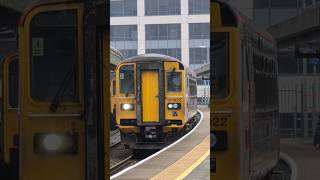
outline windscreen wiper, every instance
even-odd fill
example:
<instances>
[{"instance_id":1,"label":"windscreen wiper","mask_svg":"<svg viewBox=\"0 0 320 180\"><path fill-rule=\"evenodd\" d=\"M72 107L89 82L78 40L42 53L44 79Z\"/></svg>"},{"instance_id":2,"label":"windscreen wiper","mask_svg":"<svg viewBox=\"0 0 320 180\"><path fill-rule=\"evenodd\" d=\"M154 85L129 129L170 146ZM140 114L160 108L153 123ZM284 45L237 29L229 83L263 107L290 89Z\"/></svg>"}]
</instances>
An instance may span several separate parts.
<instances>
[{"instance_id":1,"label":"windscreen wiper","mask_svg":"<svg viewBox=\"0 0 320 180\"><path fill-rule=\"evenodd\" d=\"M74 66L71 67L71 68L64 77L64 78L61 84L58 89L58 90L53 99L50 106L50 110L54 112L56 111L59 106L60 102L62 96L65 92L72 77L72 75L74 72Z\"/></svg>"}]
</instances>

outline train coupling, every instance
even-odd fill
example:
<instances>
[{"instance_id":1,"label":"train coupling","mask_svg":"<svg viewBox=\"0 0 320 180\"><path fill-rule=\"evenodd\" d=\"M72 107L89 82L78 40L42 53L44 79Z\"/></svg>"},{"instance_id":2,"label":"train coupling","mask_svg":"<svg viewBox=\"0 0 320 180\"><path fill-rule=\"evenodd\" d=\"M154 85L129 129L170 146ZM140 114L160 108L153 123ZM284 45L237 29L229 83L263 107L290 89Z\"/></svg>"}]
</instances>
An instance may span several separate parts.
<instances>
[{"instance_id":1,"label":"train coupling","mask_svg":"<svg viewBox=\"0 0 320 180\"><path fill-rule=\"evenodd\" d=\"M145 127L144 131L144 135L145 139L156 139L158 138L158 134L157 129L156 127Z\"/></svg>"}]
</instances>

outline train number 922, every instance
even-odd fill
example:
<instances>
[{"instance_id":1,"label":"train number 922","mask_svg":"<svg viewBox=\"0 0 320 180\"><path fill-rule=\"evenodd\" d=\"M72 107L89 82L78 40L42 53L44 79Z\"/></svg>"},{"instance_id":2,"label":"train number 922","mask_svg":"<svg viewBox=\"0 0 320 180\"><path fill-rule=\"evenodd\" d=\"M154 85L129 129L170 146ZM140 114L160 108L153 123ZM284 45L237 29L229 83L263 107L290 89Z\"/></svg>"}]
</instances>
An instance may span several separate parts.
<instances>
[{"instance_id":1,"label":"train number 922","mask_svg":"<svg viewBox=\"0 0 320 180\"><path fill-rule=\"evenodd\" d=\"M211 123L211 128L212 126L215 127L227 127L229 122L229 117L227 116L212 116L210 123Z\"/></svg>"}]
</instances>

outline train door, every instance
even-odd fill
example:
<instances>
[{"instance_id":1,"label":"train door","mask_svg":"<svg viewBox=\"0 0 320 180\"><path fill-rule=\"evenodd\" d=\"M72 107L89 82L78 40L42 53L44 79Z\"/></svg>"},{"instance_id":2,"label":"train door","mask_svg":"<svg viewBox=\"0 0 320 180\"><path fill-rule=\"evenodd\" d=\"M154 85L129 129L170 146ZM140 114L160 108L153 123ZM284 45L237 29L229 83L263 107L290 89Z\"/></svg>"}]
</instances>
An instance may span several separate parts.
<instances>
[{"instance_id":1,"label":"train door","mask_svg":"<svg viewBox=\"0 0 320 180\"><path fill-rule=\"evenodd\" d=\"M142 113L143 122L147 123L150 122L154 123L159 121L159 75L158 71L152 70L144 70L141 75L142 77L142 85L141 83L142 89L142 109L143 115Z\"/></svg>"},{"instance_id":2,"label":"train door","mask_svg":"<svg viewBox=\"0 0 320 180\"><path fill-rule=\"evenodd\" d=\"M69 3L45 4L36 6L29 11L22 19L20 26L20 50L21 56L20 67L23 67L20 72L21 84L20 141L20 180L67 180L71 179L84 180L86 176L86 152L85 145L86 141L85 120L83 115L84 109L84 94L83 89L84 85L83 68L84 70L83 59L83 40L84 34L83 29L83 5L80 3Z\"/></svg>"},{"instance_id":3,"label":"train door","mask_svg":"<svg viewBox=\"0 0 320 180\"><path fill-rule=\"evenodd\" d=\"M17 56L18 55L14 54L9 56L4 60L3 65L3 82L2 86L3 90L3 109L2 113L3 113L2 117L3 123L3 148L4 158L5 162L11 166L15 166L18 159L18 119L17 115L18 107L18 83L19 79L18 74L19 73L18 66L18 61Z\"/></svg>"}]
</instances>

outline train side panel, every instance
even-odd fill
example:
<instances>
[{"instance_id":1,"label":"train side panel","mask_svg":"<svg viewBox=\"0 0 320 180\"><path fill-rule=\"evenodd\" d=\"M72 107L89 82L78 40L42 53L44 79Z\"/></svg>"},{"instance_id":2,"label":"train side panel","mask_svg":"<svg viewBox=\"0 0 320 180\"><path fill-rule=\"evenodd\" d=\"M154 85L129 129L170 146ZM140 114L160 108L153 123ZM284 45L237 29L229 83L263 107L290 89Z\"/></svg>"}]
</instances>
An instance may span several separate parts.
<instances>
[{"instance_id":1,"label":"train side panel","mask_svg":"<svg viewBox=\"0 0 320 180\"><path fill-rule=\"evenodd\" d=\"M20 174L21 180L31 180L44 179L48 180L59 179L85 179L86 166L85 145L86 140L85 135L85 121L82 114L84 110L84 94L83 89L84 85L83 68L84 70L83 59L83 5L80 3L57 4L41 5L34 8L25 16L20 28L20 67L22 67L20 73L21 91L20 95L21 99L19 116L20 120L20 157Z\"/></svg>"},{"instance_id":2,"label":"train side panel","mask_svg":"<svg viewBox=\"0 0 320 180\"><path fill-rule=\"evenodd\" d=\"M4 159L7 164L16 163L11 161L13 157L18 158L18 129L18 114L17 116L18 110L18 74L19 72L17 55L14 54L9 56L4 60L3 65L3 82L2 80L3 86L3 109L2 113L3 131L3 136L2 136L4 144L4 152L3 150L4 155Z\"/></svg>"},{"instance_id":3,"label":"train side panel","mask_svg":"<svg viewBox=\"0 0 320 180\"><path fill-rule=\"evenodd\" d=\"M222 99L216 99L213 94L211 101L212 105L210 107L210 122L217 139L219 140L215 150L214 149L213 157L216 163L216 171L212 177L223 180L232 179L240 179L240 160L241 156L240 151L240 130L239 130L241 118L240 113L240 83L239 70L238 66L240 66L238 44L239 29L235 28L225 28L223 29L215 29L211 35L213 38L219 34L222 35L226 38L227 53L229 54L225 60L229 62L227 68L229 72L226 77L229 88L229 90ZM212 82L213 91L219 85L214 82Z\"/></svg>"}]
</instances>

